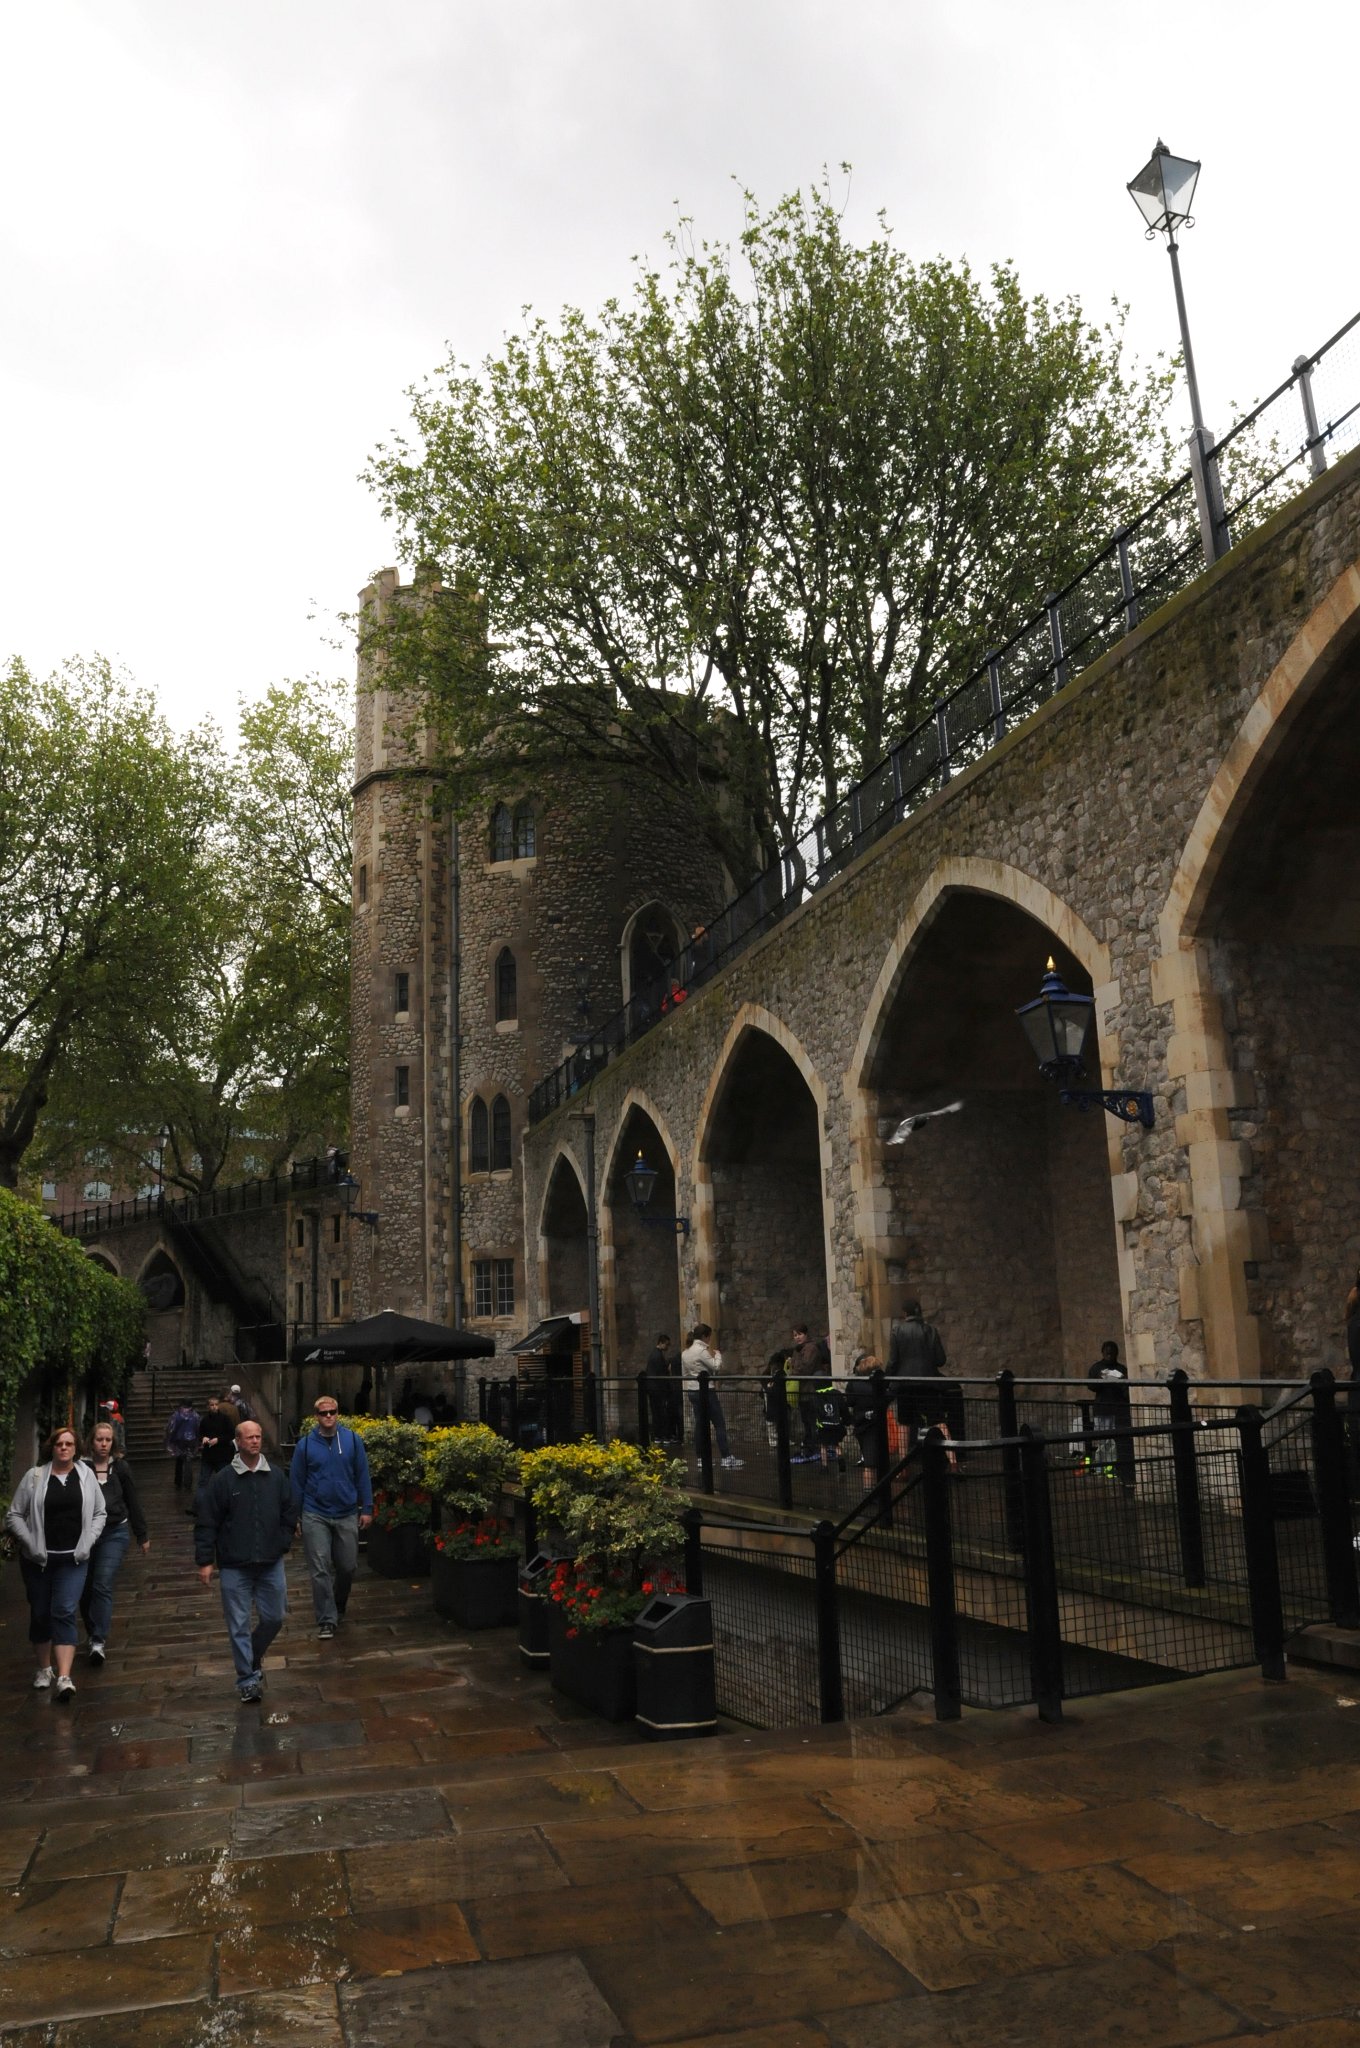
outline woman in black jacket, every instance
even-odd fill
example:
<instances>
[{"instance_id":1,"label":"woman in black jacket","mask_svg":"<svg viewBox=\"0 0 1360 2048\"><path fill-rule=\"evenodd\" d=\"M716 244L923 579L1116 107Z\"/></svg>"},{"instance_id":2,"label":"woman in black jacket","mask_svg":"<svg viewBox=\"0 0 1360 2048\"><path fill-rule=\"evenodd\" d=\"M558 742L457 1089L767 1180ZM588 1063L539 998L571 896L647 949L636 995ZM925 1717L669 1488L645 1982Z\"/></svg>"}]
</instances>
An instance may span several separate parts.
<instances>
[{"instance_id":1,"label":"woman in black jacket","mask_svg":"<svg viewBox=\"0 0 1360 2048\"><path fill-rule=\"evenodd\" d=\"M114 1425L104 1420L94 1427L83 1462L90 1468L101 1490L106 1516L104 1528L92 1552L80 1609L87 1633L89 1662L98 1667L104 1663L111 1622L113 1587L133 1537L146 1555L150 1547L148 1528L134 1480L126 1460L116 1453Z\"/></svg>"}]
</instances>

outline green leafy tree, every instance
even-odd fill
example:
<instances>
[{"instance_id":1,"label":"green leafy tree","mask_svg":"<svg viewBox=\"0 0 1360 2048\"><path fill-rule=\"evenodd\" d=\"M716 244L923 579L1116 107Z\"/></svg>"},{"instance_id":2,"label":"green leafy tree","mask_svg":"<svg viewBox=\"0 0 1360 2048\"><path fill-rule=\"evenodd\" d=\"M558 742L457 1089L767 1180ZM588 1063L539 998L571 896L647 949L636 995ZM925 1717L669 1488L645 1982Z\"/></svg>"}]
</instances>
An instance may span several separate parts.
<instances>
[{"instance_id":1,"label":"green leafy tree","mask_svg":"<svg viewBox=\"0 0 1360 2048\"><path fill-rule=\"evenodd\" d=\"M1131 371L1118 307L1105 327L1090 323L1075 300L1026 296L1008 264L979 280L964 263L910 260L884 227L863 247L852 242L824 189L761 210L748 194L740 250L693 242L683 223L664 269L641 268L628 300L531 323L476 373L452 359L412 396L415 435L379 449L366 472L412 561L453 565L442 600L394 609L372 634L385 681L407 690L446 764L452 801L470 808L516 771L573 761L616 770L621 787L684 788L735 876L771 854L872 763L1182 465L1163 426L1172 370Z\"/></svg>"},{"instance_id":2,"label":"green leafy tree","mask_svg":"<svg viewBox=\"0 0 1360 2048\"><path fill-rule=\"evenodd\" d=\"M74 661L41 682L16 659L0 674L0 1185L14 1187L49 1097L77 1070L89 1076L136 1072L148 1056L159 1026L188 985L201 846L220 815L215 739L207 728L178 740L149 700L101 659Z\"/></svg>"},{"instance_id":3,"label":"green leafy tree","mask_svg":"<svg viewBox=\"0 0 1360 2048\"><path fill-rule=\"evenodd\" d=\"M294 1152L343 1138L348 1107L348 971L351 745L347 688L312 680L277 685L241 714L242 747L235 761L216 756L217 811L194 854L193 915L184 928L183 970L172 998L157 1005L136 1064L78 1066L54 1103L53 1140L71 1151L98 1142L136 1183L155 1176L158 1132L166 1130L165 1184L202 1194L226 1177L277 1170Z\"/></svg>"}]
</instances>

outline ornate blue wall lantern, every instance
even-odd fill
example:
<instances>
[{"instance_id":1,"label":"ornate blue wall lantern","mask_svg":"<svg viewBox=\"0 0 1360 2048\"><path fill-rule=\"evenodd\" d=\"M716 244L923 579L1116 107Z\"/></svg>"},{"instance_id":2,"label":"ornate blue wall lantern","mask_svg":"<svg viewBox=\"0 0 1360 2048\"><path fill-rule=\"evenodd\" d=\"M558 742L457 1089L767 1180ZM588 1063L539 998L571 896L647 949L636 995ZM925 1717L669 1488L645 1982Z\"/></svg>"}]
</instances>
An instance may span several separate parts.
<instances>
[{"instance_id":1,"label":"ornate blue wall lantern","mask_svg":"<svg viewBox=\"0 0 1360 2048\"><path fill-rule=\"evenodd\" d=\"M640 1151L634 1164L624 1178L635 1214L644 1225L664 1228L671 1225L675 1232L687 1236L690 1231L690 1219L675 1212L651 1212L649 1207L659 1174L646 1161Z\"/></svg>"},{"instance_id":2,"label":"ornate blue wall lantern","mask_svg":"<svg viewBox=\"0 0 1360 2048\"><path fill-rule=\"evenodd\" d=\"M1061 1102L1084 1110L1098 1105L1120 1120L1151 1128L1155 1118L1151 1093L1126 1090L1088 1090L1071 1085L1085 1076L1084 1049L1094 1016L1094 998L1067 990L1050 956L1038 996L1015 1012L1045 1077L1059 1083Z\"/></svg>"}]
</instances>

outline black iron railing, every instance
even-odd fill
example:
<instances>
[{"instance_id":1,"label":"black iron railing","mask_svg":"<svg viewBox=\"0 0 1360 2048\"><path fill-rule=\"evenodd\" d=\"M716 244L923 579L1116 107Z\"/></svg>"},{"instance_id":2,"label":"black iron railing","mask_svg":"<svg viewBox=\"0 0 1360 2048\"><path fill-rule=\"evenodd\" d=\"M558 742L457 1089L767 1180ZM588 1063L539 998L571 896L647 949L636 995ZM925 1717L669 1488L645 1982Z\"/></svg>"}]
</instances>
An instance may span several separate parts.
<instances>
[{"instance_id":1,"label":"black iron railing","mask_svg":"<svg viewBox=\"0 0 1360 2048\"><path fill-rule=\"evenodd\" d=\"M895 745L889 754L712 920L705 932L670 960L659 975L593 1031L585 1044L538 1083L529 1096L529 1122L536 1123L578 1092L611 1058L649 1031L749 946L782 921L961 770L986 755L1006 734L1195 577L1205 561L1205 542L1197 522L1196 479L1188 469L1103 547L1074 577ZM1287 380L1217 442L1206 458L1221 478L1224 518L1210 546L1211 556L1250 530L1289 496L1301 467L1314 475L1360 440L1360 326L1358 313L1311 357L1299 358Z\"/></svg>"},{"instance_id":2,"label":"black iron railing","mask_svg":"<svg viewBox=\"0 0 1360 2048\"><path fill-rule=\"evenodd\" d=\"M1067 1699L1256 1663L1269 1679L1283 1679L1288 1637L1313 1622L1359 1625L1352 1444L1330 1374L1320 1373L1288 1398L1287 1414L1244 1405L1231 1415L1177 1412L1165 1421L1114 1430L1108 1464L1092 1465L1082 1433L1049 1438L1027 1424L1013 1437L980 1441L929 1434L839 1522L767 1524L697 1506L690 1512L687 1583L713 1600L720 1710L766 1727L887 1713L917 1695L950 1719L965 1706L1037 1705L1042 1718L1057 1719Z\"/></svg>"},{"instance_id":3,"label":"black iron railing","mask_svg":"<svg viewBox=\"0 0 1360 2048\"><path fill-rule=\"evenodd\" d=\"M91 1205L50 1218L63 1234L86 1238L153 1219L190 1223L270 1208L306 1190L336 1189L345 1169L324 1156L292 1162L287 1171L214 1188L206 1193L176 1195L163 1191L118 1201Z\"/></svg>"}]
</instances>

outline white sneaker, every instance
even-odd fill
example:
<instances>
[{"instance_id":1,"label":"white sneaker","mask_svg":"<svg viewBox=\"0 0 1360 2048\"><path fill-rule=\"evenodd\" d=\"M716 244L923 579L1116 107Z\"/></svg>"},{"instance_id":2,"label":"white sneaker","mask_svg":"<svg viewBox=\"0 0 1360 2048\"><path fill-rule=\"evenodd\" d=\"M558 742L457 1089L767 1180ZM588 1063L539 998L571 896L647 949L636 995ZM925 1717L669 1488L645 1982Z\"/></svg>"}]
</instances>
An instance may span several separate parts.
<instances>
[{"instance_id":1,"label":"white sneaker","mask_svg":"<svg viewBox=\"0 0 1360 2048\"><path fill-rule=\"evenodd\" d=\"M56 1698L63 1701L68 1700L74 1696L76 1690L73 1680L68 1676L59 1676L56 1680L55 1690Z\"/></svg>"},{"instance_id":2,"label":"white sneaker","mask_svg":"<svg viewBox=\"0 0 1360 2048\"><path fill-rule=\"evenodd\" d=\"M40 1690L48 1689L52 1686L54 1674L51 1667L38 1667L33 1680L33 1689Z\"/></svg>"},{"instance_id":3,"label":"white sneaker","mask_svg":"<svg viewBox=\"0 0 1360 2048\"><path fill-rule=\"evenodd\" d=\"M102 1666L106 1657L106 1646L104 1642L98 1639L93 1639L88 1646L88 1655L90 1663L96 1666Z\"/></svg>"},{"instance_id":4,"label":"white sneaker","mask_svg":"<svg viewBox=\"0 0 1360 2048\"><path fill-rule=\"evenodd\" d=\"M744 1461L732 1454L720 1460L722 1469L735 1470L744 1469Z\"/></svg>"}]
</instances>

